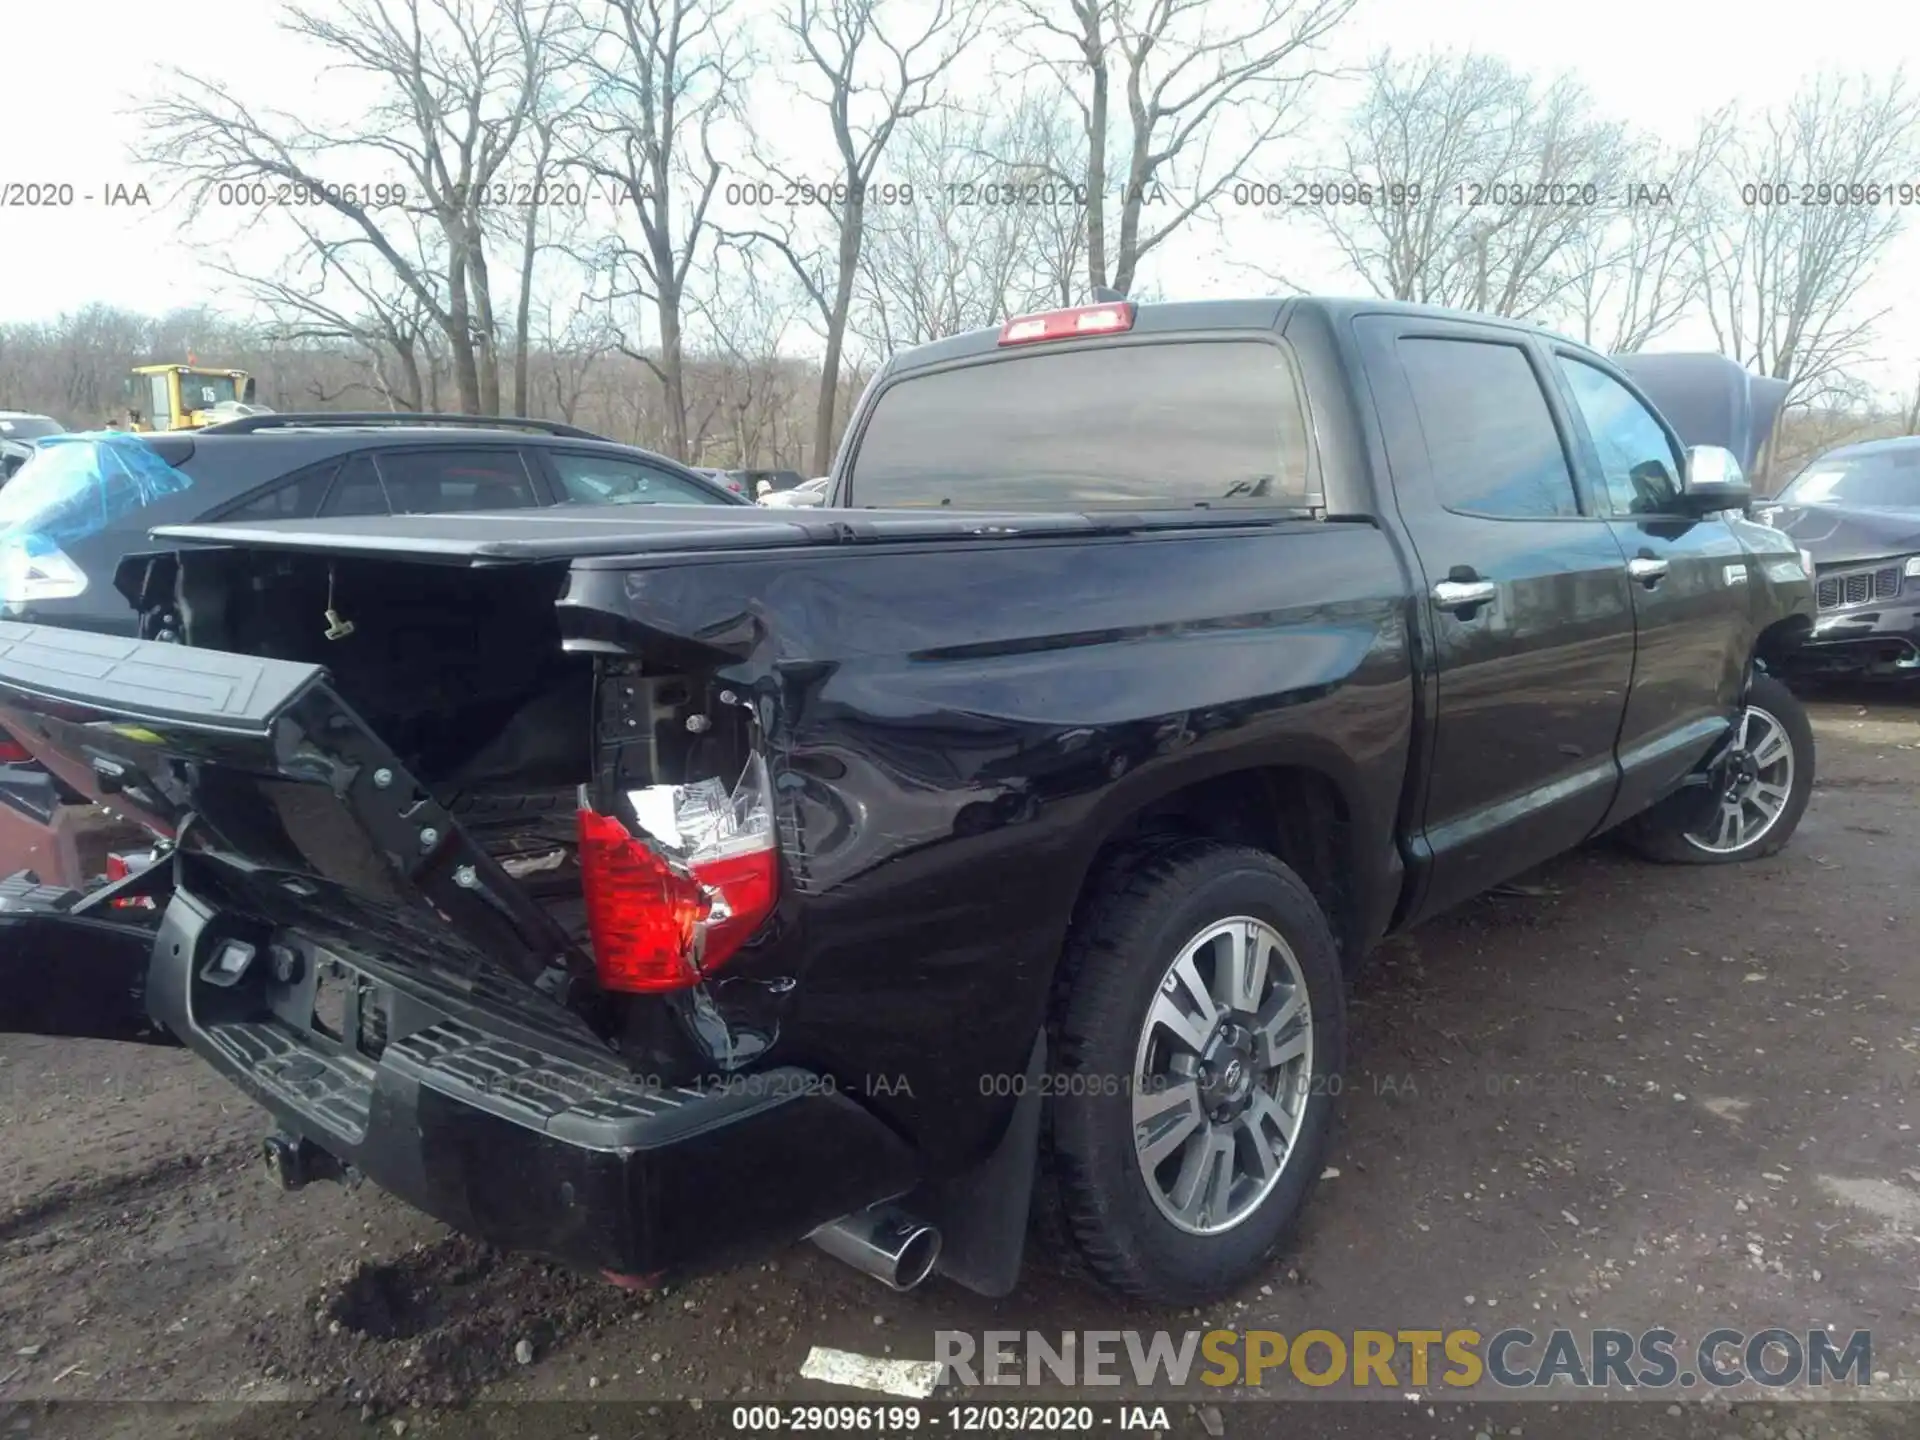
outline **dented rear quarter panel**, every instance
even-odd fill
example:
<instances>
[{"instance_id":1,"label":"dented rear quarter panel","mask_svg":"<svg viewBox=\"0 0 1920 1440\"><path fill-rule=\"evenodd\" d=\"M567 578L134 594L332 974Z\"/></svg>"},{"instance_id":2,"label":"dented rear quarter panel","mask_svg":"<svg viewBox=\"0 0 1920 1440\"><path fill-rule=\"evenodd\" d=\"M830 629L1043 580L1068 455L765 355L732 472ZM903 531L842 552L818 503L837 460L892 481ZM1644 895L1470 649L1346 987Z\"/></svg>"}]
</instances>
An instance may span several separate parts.
<instances>
[{"instance_id":1,"label":"dented rear quarter panel","mask_svg":"<svg viewBox=\"0 0 1920 1440\"><path fill-rule=\"evenodd\" d=\"M1297 521L1078 538L838 547L756 556L577 562L561 608L563 631L652 656L690 645L724 657L716 673L754 698L768 742L781 822L785 898L769 927L704 987L710 1044L828 1073L904 1130L935 1174L965 1165L997 1139L1046 1005L1075 902L1101 845L1145 806L1202 779L1269 766L1307 766L1337 785L1352 825L1351 874L1364 941L1384 931L1402 874L1394 837L1413 712L1406 581L1388 538L1370 525Z\"/></svg>"}]
</instances>

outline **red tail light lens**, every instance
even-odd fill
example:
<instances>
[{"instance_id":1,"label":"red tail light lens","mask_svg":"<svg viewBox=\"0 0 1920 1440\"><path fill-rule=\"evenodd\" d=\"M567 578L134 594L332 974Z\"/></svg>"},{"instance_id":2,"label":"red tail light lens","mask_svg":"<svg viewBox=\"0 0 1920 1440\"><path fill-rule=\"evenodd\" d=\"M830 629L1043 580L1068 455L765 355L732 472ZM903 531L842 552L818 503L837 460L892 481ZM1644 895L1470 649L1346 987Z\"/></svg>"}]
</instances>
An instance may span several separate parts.
<instances>
[{"instance_id":1,"label":"red tail light lens","mask_svg":"<svg viewBox=\"0 0 1920 1440\"><path fill-rule=\"evenodd\" d=\"M580 862L588 922L599 978L608 989L632 993L655 993L687 988L731 957L771 914L778 896L778 865L764 762L756 758L731 794L715 780L692 786L655 786L631 796L644 833L637 837L620 820L583 807L579 814Z\"/></svg>"},{"instance_id":2,"label":"red tail light lens","mask_svg":"<svg viewBox=\"0 0 1920 1440\"><path fill-rule=\"evenodd\" d=\"M0 731L0 764L28 763L33 759L30 752L21 744L3 731Z\"/></svg>"},{"instance_id":3,"label":"red tail light lens","mask_svg":"<svg viewBox=\"0 0 1920 1440\"><path fill-rule=\"evenodd\" d=\"M108 883L120 881L154 863L156 857L152 851L126 853L112 852L106 856L105 873ZM150 897L136 896L116 899L112 903L115 908L134 909L155 909L154 901Z\"/></svg>"}]
</instances>

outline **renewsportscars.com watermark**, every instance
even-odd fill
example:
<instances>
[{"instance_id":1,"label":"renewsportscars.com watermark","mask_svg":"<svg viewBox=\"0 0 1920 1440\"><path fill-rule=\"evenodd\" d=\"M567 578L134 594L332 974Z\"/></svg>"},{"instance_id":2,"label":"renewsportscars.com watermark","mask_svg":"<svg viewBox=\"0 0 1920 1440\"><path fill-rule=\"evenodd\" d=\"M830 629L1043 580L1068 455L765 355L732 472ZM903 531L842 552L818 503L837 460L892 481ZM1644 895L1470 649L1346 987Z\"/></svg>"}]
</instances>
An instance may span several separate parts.
<instances>
[{"instance_id":1,"label":"renewsportscars.com watermark","mask_svg":"<svg viewBox=\"0 0 1920 1440\"><path fill-rule=\"evenodd\" d=\"M1824 1329L1714 1329L1689 1346L1672 1330L1554 1329L1541 1333L1515 1327L1488 1334L1466 1329L1308 1330L1291 1335L1274 1330L1144 1331L936 1331L934 1358L946 1383L970 1386L1184 1386L1194 1379L1209 1386L1259 1386L1277 1383L1391 1390L1477 1386L1484 1380L1507 1389L1729 1387L1751 1383L1770 1388L1872 1383L1871 1331L1853 1331L1843 1343Z\"/></svg>"}]
</instances>

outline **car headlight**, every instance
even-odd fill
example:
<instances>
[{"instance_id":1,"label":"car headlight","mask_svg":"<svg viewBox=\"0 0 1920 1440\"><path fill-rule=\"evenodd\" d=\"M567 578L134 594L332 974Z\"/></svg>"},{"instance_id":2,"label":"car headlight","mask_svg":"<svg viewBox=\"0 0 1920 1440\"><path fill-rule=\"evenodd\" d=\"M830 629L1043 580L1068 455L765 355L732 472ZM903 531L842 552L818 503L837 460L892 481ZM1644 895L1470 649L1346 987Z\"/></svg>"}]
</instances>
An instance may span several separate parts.
<instances>
[{"instance_id":1,"label":"car headlight","mask_svg":"<svg viewBox=\"0 0 1920 1440\"><path fill-rule=\"evenodd\" d=\"M1813 579L1816 575L1816 567L1814 557L1809 550L1803 548L1798 550L1798 556L1808 578Z\"/></svg>"},{"instance_id":2,"label":"car headlight","mask_svg":"<svg viewBox=\"0 0 1920 1440\"><path fill-rule=\"evenodd\" d=\"M1909 577L1920 577L1920 554L1908 558L1904 565L1904 576Z\"/></svg>"}]
</instances>

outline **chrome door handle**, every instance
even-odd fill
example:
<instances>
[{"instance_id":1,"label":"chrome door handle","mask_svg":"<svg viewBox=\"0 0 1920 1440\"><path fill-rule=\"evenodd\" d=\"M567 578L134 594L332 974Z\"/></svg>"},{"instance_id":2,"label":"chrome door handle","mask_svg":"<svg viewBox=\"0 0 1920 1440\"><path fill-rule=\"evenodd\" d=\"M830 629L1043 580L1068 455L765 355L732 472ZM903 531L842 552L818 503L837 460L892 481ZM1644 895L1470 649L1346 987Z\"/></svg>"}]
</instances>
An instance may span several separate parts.
<instances>
[{"instance_id":1,"label":"chrome door handle","mask_svg":"<svg viewBox=\"0 0 1920 1440\"><path fill-rule=\"evenodd\" d=\"M1668 561L1638 557L1629 561L1627 567L1630 575L1635 579L1651 587L1668 574L1669 568Z\"/></svg>"},{"instance_id":2,"label":"chrome door handle","mask_svg":"<svg viewBox=\"0 0 1920 1440\"><path fill-rule=\"evenodd\" d=\"M1470 610L1497 600L1498 584L1490 581L1463 582L1448 580L1435 583L1431 592L1434 603L1440 609L1458 612Z\"/></svg>"}]
</instances>

